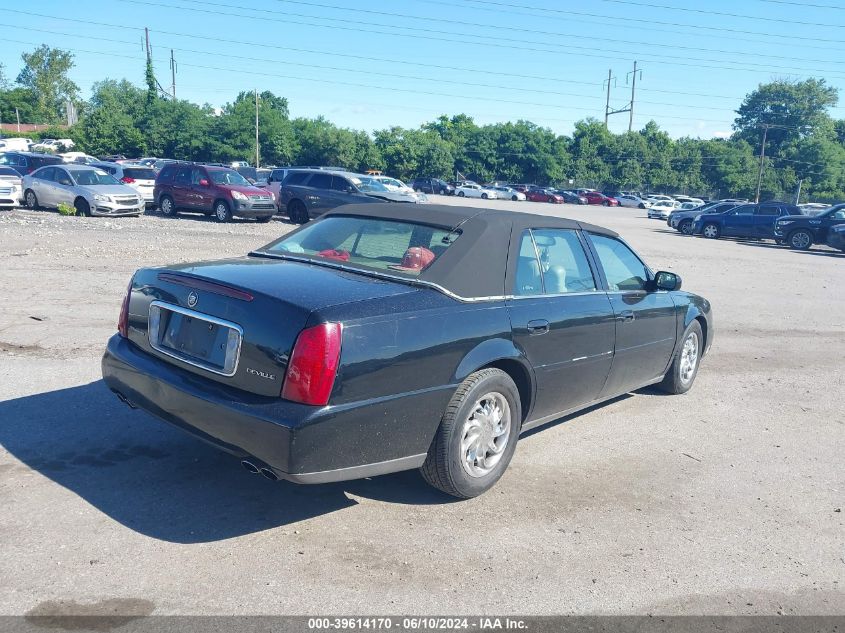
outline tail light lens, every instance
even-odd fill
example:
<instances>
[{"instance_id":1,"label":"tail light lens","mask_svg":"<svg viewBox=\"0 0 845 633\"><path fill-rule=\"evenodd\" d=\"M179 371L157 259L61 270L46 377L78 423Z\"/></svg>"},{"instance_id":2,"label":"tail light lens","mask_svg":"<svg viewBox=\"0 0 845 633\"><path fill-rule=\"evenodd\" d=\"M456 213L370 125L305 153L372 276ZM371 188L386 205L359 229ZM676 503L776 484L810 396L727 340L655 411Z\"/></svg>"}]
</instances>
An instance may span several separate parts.
<instances>
[{"instance_id":1,"label":"tail light lens","mask_svg":"<svg viewBox=\"0 0 845 633\"><path fill-rule=\"evenodd\" d=\"M304 330L299 334L289 361L281 394L281 398L305 404L321 406L327 404L334 385L341 350L342 328L341 323L324 323Z\"/></svg>"},{"instance_id":2,"label":"tail light lens","mask_svg":"<svg viewBox=\"0 0 845 633\"><path fill-rule=\"evenodd\" d=\"M133 183L136 181L132 178L127 176L125 176L120 179L122 183L129 184Z\"/></svg>"},{"instance_id":3,"label":"tail light lens","mask_svg":"<svg viewBox=\"0 0 845 633\"><path fill-rule=\"evenodd\" d=\"M122 337L127 338L128 336L128 314L129 304L132 287L132 280L130 280L127 290L122 302L118 323L118 332Z\"/></svg>"}]
</instances>

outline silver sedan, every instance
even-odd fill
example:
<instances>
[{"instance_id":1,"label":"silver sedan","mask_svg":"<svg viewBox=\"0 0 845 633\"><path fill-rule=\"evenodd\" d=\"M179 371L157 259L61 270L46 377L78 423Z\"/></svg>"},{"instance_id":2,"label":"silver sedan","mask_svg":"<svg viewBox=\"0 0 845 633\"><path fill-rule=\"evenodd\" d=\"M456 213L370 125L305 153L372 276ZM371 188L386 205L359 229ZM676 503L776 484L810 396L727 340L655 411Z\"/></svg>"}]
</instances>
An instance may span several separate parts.
<instances>
[{"instance_id":1,"label":"silver sedan","mask_svg":"<svg viewBox=\"0 0 845 633\"><path fill-rule=\"evenodd\" d=\"M119 181L104 171L84 165L44 166L23 178L24 201L30 209L46 208L56 208L63 203L75 208L78 216L116 216L139 215L145 210L145 203L137 191Z\"/></svg>"}]
</instances>

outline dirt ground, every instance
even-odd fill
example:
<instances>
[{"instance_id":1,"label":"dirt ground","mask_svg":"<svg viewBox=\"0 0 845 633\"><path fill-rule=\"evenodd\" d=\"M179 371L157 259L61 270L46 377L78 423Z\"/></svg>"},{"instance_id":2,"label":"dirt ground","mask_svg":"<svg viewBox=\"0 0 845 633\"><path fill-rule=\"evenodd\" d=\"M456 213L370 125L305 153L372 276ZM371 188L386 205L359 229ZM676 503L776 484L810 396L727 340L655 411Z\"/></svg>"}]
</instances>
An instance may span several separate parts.
<instances>
[{"instance_id":1,"label":"dirt ground","mask_svg":"<svg viewBox=\"0 0 845 633\"><path fill-rule=\"evenodd\" d=\"M844 377L845 255L821 248L799 253L769 243L684 237L637 210L498 202L488 204L584 219L618 230L654 267L681 273L685 288L708 297L714 306L716 339L690 394L670 397L646 389L523 436L508 472L492 491L475 500L455 502L426 487L416 472L307 488L249 475L234 459L119 402L100 382L100 355L116 324L121 298L131 274L137 267L242 254L294 228L280 219L264 225L246 221L223 225L198 217L66 218L50 212L3 211L0 219L0 614L100 612L174 614L570 614L845 614L845 444Z\"/></svg>"}]
</instances>

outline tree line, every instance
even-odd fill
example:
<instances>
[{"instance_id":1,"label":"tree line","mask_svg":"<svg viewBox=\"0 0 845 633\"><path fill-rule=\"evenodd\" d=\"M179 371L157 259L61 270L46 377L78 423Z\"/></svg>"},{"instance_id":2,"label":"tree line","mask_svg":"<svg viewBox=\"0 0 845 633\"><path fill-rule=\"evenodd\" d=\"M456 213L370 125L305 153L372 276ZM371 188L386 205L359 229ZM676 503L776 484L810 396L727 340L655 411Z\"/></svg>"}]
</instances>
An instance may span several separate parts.
<instances>
[{"instance_id":1,"label":"tree line","mask_svg":"<svg viewBox=\"0 0 845 633\"><path fill-rule=\"evenodd\" d=\"M452 179L458 174L481 181L497 180L557 185L752 198L757 189L762 139L767 136L760 199L792 199L801 181L802 200L832 201L845 199L845 120L835 120L828 111L838 103L838 92L821 78L801 81L776 80L754 88L737 108L732 137L712 139L672 138L652 120L635 132L611 134L602 122L589 117L576 123L569 137L525 120L481 125L465 114L443 115L416 128L389 127L370 132L339 127L324 118L290 118L287 98L265 91L258 94L260 163L264 165L332 165L358 171L375 168L405 180L421 175ZM60 124L68 100L75 102L80 122L67 130L46 130L41 136L70 136L81 150L96 155L154 156L199 161L251 160L255 158L255 95L243 92L220 109L162 96L148 64L144 87L125 80L106 79L94 85L90 100L79 100L77 87L67 78L74 61L71 53L44 46L22 55L23 67L13 85L0 70L0 116L5 123L13 119L15 107L26 122Z\"/></svg>"}]
</instances>

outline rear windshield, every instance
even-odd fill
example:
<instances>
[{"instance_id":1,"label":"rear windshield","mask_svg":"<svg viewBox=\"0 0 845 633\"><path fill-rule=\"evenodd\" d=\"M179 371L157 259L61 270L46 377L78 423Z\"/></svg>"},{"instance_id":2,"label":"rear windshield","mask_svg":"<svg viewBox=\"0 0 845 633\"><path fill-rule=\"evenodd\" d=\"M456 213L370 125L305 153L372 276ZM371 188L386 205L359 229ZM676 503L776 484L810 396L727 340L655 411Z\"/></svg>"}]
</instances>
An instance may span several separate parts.
<instances>
[{"instance_id":1,"label":"rear windshield","mask_svg":"<svg viewBox=\"0 0 845 633\"><path fill-rule=\"evenodd\" d=\"M123 170L124 176L138 180L156 180L156 174L154 170L149 168L124 168Z\"/></svg>"},{"instance_id":2,"label":"rear windshield","mask_svg":"<svg viewBox=\"0 0 845 633\"><path fill-rule=\"evenodd\" d=\"M353 266L416 276L442 255L460 234L449 229L402 221L346 216L331 216L308 225L298 231L272 243L256 252L282 255L305 256L317 260L334 261Z\"/></svg>"}]
</instances>

